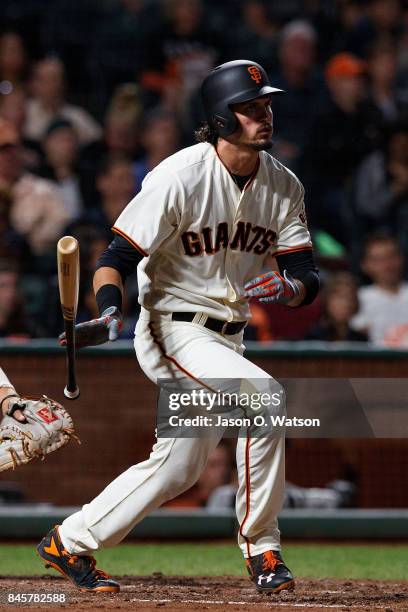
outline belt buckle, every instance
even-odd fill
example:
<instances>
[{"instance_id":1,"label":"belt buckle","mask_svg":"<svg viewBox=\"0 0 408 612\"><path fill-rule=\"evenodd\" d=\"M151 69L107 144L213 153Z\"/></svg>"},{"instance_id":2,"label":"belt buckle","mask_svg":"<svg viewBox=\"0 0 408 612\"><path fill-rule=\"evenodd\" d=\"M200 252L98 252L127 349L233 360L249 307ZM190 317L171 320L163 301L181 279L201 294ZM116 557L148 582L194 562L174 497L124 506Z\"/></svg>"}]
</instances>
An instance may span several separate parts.
<instances>
[{"instance_id":1,"label":"belt buckle","mask_svg":"<svg viewBox=\"0 0 408 612\"><path fill-rule=\"evenodd\" d=\"M228 322L224 322L224 323L221 330L221 334L224 335L225 335L228 325Z\"/></svg>"}]
</instances>

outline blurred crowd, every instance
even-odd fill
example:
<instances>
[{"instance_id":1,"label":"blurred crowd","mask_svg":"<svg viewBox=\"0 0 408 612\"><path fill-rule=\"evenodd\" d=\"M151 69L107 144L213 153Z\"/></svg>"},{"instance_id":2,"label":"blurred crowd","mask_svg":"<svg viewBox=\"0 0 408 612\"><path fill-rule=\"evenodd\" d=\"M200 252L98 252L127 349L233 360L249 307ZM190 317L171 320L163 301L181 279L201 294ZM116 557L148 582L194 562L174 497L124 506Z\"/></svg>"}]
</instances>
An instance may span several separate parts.
<instances>
[{"instance_id":1,"label":"blurred crowd","mask_svg":"<svg viewBox=\"0 0 408 612\"><path fill-rule=\"evenodd\" d=\"M57 239L67 233L77 236L81 247L81 287L78 319L83 321L98 314L91 287L92 273L99 254L111 241L110 227L129 200L140 190L144 176L167 156L194 143L194 130L203 119L198 86L211 67L225 61L244 58L260 62L266 69L273 84L287 92L273 100L275 137L271 153L294 171L305 185L308 218L324 287L317 302L298 311L276 306L252 305L253 318L245 337L261 341L312 340L370 342L378 345L408 346L408 285L406 281L408 249L408 0L104 0L53 0L3 0L0 39L0 337L55 337L61 330L55 255ZM138 314L137 285L130 276L125 307L126 323L122 336L130 338Z\"/></svg>"}]
</instances>

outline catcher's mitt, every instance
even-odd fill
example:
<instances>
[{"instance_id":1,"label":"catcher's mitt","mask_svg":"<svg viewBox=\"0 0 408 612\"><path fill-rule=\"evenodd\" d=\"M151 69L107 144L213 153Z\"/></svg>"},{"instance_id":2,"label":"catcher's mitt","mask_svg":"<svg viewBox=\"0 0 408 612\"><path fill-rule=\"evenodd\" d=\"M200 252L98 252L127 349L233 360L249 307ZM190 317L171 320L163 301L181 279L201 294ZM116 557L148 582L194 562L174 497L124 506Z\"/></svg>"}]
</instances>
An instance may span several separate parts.
<instances>
[{"instance_id":1,"label":"catcher's mitt","mask_svg":"<svg viewBox=\"0 0 408 612\"><path fill-rule=\"evenodd\" d=\"M72 418L63 406L46 396L38 398L15 398L7 415L0 421L0 472L27 463L35 458L44 459L46 454L50 453L67 444L73 436L80 444L80 440L76 437ZM12 415L16 408L21 409L27 422L18 422Z\"/></svg>"}]
</instances>

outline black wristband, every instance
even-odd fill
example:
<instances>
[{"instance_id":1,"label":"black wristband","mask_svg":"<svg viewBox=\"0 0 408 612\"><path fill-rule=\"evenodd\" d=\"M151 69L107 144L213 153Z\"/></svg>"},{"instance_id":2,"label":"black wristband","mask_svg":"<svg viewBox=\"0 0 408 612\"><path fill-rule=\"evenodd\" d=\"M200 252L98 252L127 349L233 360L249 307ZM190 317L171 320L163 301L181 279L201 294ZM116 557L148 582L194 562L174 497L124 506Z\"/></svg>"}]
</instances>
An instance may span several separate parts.
<instances>
[{"instance_id":1,"label":"black wristband","mask_svg":"<svg viewBox=\"0 0 408 612\"><path fill-rule=\"evenodd\" d=\"M122 295L121 291L117 285L111 284L105 284L98 290L95 296L98 307L99 312L100 316L108 307L112 306L116 306L121 313L122 309Z\"/></svg>"},{"instance_id":2,"label":"black wristband","mask_svg":"<svg viewBox=\"0 0 408 612\"><path fill-rule=\"evenodd\" d=\"M317 272L313 270L308 271L297 275L297 277L303 284L305 288L305 296L302 302L299 306L308 305L312 303L318 294L320 285L319 280L319 276Z\"/></svg>"}]
</instances>

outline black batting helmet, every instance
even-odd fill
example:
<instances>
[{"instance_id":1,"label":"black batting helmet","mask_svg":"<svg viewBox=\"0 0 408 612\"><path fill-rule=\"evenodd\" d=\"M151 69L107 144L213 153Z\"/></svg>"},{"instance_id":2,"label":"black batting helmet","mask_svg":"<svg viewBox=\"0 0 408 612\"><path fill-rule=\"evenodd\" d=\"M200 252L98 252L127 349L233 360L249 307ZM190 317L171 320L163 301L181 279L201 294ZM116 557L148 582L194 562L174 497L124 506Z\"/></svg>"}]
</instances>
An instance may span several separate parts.
<instances>
[{"instance_id":1,"label":"black batting helmet","mask_svg":"<svg viewBox=\"0 0 408 612\"><path fill-rule=\"evenodd\" d=\"M204 79L201 89L202 100L206 118L210 126L222 137L232 134L238 126L237 120L230 108L231 104L243 102L268 94L283 93L283 90L272 87L265 70L258 63L245 60L235 60L223 64L217 67Z\"/></svg>"}]
</instances>

